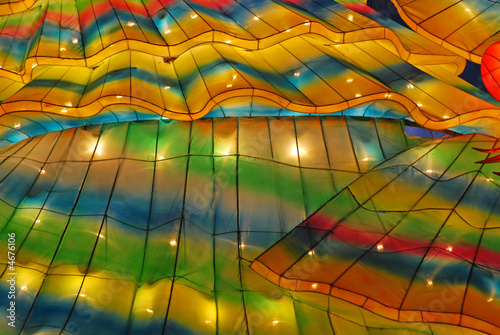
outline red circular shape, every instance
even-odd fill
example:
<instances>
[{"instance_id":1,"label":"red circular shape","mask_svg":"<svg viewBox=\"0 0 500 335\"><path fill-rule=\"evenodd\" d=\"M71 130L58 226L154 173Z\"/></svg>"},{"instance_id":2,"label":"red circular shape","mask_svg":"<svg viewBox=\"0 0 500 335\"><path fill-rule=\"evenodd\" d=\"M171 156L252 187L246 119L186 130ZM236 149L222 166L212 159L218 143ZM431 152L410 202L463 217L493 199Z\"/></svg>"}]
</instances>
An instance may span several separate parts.
<instances>
[{"instance_id":1,"label":"red circular shape","mask_svg":"<svg viewBox=\"0 0 500 335\"><path fill-rule=\"evenodd\" d=\"M500 42L497 42L489 47L484 54L482 59L481 66L481 73L483 81L487 89L492 96L496 99L500 101Z\"/></svg>"}]
</instances>

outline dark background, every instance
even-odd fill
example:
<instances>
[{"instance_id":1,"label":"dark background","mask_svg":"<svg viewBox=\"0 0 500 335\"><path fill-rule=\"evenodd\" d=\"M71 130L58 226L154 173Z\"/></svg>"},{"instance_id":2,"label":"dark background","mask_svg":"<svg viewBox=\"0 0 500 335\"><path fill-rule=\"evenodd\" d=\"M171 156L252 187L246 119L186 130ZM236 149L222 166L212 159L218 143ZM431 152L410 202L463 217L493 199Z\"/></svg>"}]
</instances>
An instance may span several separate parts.
<instances>
[{"instance_id":1,"label":"dark background","mask_svg":"<svg viewBox=\"0 0 500 335\"><path fill-rule=\"evenodd\" d=\"M404 26L408 28L408 27L404 22L399 15L397 10L390 0L368 0L367 3L368 6L379 12L383 15ZM480 68L480 64L472 63L474 62L467 61L467 64L463 72L459 77L465 80L471 84L482 90L486 92L484 85L481 78Z\"/></svg>"}]
</instances>

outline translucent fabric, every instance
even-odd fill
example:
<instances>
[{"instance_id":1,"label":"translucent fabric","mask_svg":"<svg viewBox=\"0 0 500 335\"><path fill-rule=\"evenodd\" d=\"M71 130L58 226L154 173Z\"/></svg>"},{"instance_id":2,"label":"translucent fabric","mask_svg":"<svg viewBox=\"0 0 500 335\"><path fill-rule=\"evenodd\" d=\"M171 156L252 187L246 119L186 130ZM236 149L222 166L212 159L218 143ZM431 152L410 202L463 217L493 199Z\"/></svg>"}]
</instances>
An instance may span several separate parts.
<instances>
[{"instance_id":1,"label":"translucent fabric","mask_svg":"<svg viewBox=\"0 0 500 335\"><path fill-rule=\"evenodd\" d=\"M365 118L363 117L270 117L211 119L184 122L166 120L122 123L71 129L32 138L4 148L0 153L0 227L2 240L9 231L16 233L19 292L16 330L1 323L1 334L40 332L129 334L194 333L263 333L312 334L376 333L382 330L415 334L479 333L471 329L493 333L498 332L498 257L498 178L489 166L477 166L473 161L488 156L471 147L491 148L496 141L488 136L468 135L436 140L406 136L402 121ZM4 274L0 283L0 294L5 295L7 287ZM1 244L0 252L6 253L6 244Z\"/></svg>"},{"instance_id":2,"label":"translucent fabric","mask_svg":"<svg viewBox=\"0 0 500 335\"><path fill-rule=\"evenodd\" d=\"M498 6L495 1L394 1L405 18L422 17L414 31L399 25L357 0L0 0L0 320L0 334L415 334L500 334L499 166L499 161L500 101L459 78L469 59L476 61L493 40ZM6 323L8 301L8 234L16 234L16 329Z\"/></svg>"},{"instance_id":3,"label":"translucent fabric","mask_svg":"<svg viewBox=\"0 0 500 335\"><path fill-rule=\"evenodd\" d=\"M20 2L5 3L0 9L0 137L4 144L46 132L87 124L166 117L178 120L192 120L201 118L228 105L252 105L249 101L257 100L267 108L285 109L294 113L315 114L335 113L374 102L396 104L401 112L426 128L440 130L461 126L473 126L475 131L496 136L500 104L488 95L458 78L466 63L465 58L412 31L397 25L360 3L323 1L262 1L215 3L200 1L141 1L79 0L39 0L24 9ZM248 108L231 108L229 116L244 116Z\"/></svg>"},{"instance_id":4,"label":"translucent fabric","mask_svg":"<svg viewBox=\"0 0 500 335\"><path fill-rule=\"evenodd\" d=\"M439 2L427 0L421 1L391 0L397 7L399 12L407 24L414 30L433 41L447 48L451 51L476 63L480 63L483 55L487 48L500 40L498 33L500 26L498 19L500 12L500 4L493 0L460 0Z\"/></svg>"}]
</instances>

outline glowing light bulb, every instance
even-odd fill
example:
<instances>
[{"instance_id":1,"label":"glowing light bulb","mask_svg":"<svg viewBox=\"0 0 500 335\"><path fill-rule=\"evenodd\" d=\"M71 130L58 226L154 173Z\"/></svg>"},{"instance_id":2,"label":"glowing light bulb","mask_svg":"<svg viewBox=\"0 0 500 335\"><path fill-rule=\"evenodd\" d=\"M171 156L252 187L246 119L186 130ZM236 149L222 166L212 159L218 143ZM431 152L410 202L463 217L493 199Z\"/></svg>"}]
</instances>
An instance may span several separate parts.
<instances>
[{"instance_id":1,"label":"glowing light bulb","mask_svg":"<svg viewBox=\"0 0 500 335\"><path fill-rule=\"evenodd\" d=\"M102 234L98 234L99 238L104 238L104 236Z\"/></svg>"},{"instance_id":2,"label":"glowing light bulb","mask_svg":"<svg viewBox=\"0 0 500 335\"><path fill-rule=\"evenodd\" d=\"M362 96L361 94L357 94L355 95L357 99L358 98Z\"/></svg>"},{"instance_id":3,"label":"glowing light bulb","mask_svg":"<svg viewBox=\"0 0 500 335\"><path fill-rule=\"evenodd\" d=\"M370 158L367 157L363 158L363 161L368 161L369 159Z\"/></svg>"},{"instance_id":4,"label":"glowing light bulb","mask_svg":"<svg viewBox=\"0 0 500 335\"><path fill-rule=\"evenodd\" d=\"M433 281L429 279L427 279L426 283L427 281L427 286L432 286L433 285Z\"/></svg>"},{"instance_id":5,"label":"glowing light bulb","mask_svg":"<svg viewBox=\"0 0 500 335\"><path fill-rule=\"evenodd\" d=\"M385 248L384 247L382 244L378 244L377 246L377 250L380 251L381 251Z\"/></svg>"},{"instance_id":6,"label":"glowing light bulb","mask_svg":"<svg viewBox=\"0 0 500 335\"><path fill-rule=\"evenodd\" d=\"M38 219L34 222L36 223L40 223L42 221Z\"/></svg>"},{"instance_id":7,"label":"glowing light bulb","mask_svg":"<svg viewBox=\"0 0 500 335\"><path fill-rule=\"evenodd\" d=\"M14 128L18 129L22 126L18 123L14 125Z\"/></svg>"},{"instance_id":8,"label":"glowing light bulb","mask_svg":"<svg viewBox=\"0 0 500 335\"><path fill-rule=\"evenodd\" d=\"M32 69L36 67L37 66L39 65L37 64L33 64L32 67Z\"/></svg>"},{"instance_id":9,"label":"glowing light bulb","mask_svg":"<svg viewBox=\"0 0 500 335\"><path fill-rule=\"evenodd\" d=\"M243 244L240 245L241 249L242 249L246 246Z\"/></svg>"},{"instance_id":10,"label":"glowing light bulb","mask_svg":"<svg viewBox=\"0 0 500 335\"><path fill-rule=\"evenodd\" d=\"M150 313L153 313L153 310L148 308L145 310Z\"/></svg>"},{"instance_id":11,"label":"glowing light bulb","mask_svg":"<svg viewBox=\"0 0 500 335\"><path fill-rule=\"evenodd\" d=\"M79 40L77 38L73 38L72 41L73 44L78 44Z\"/></svg>"},{"instance_id":12,"label":"glowing light bulb","mask_svg":"<svg viewBox=\"0 0 500 335\"><path fill-rule=\"evenodd\" d=\"M350 78L345 81L348 83L350 83L354 81L352 80L354 79Z\"/></svg>"},{"instance_id":13,"label":"glowing light bulb","mask_svg":"<svg viewBox=\"0 0 500 335\"><path fill-rule=\"evenodd\" d=\"M46 172L46 171L42 169L40 172L40 174L45 174Z\"/></svg>"},{"instance_id":14,"label":"glowing light bulb","mask_svg":"<svg viewBox=\"0 0 500 335\"><path fill-rule=\"evenodd\" d=\"M226 40L226 42L224 43L231 44L231 40Z\"/></svg>"},{"instance_id":15,"label":"glowing light bulb","mask_svg":"<svg viewBox=\"0 0 500 335\"><path fill-rule=\"evenodd\" d=\"M311 285L313 289L316 289L318 285L316 284L318 283L314 283Z\"/></svg>"},{"instance_id":16,"label":"glowing light bulb","mask_svg":"<svg viewBox=\"0 0 500 335\"><path fill-rule=\"evenodd\" d=\"M272 322L272 325L275 326L280 322L277 320L276 320Z\"/></svg>"},{"instance_id":17,"label":"glowing light bulb","mask_svg":"<svg viewBox=\"0 0 500 335\"><path fill-rule=\"evenodd\" d=\"M418 107L422 107L423 105L420 103L417 104Z\"/></svg>"},{"instance_id":18,"label":"glowing light bulb","mask_svg":"<svg viewBox=\"0 0 500 335\"><path fill-rule=\"evenodd\" d=\"M68 107L72 107L72 103L71 102L67 102L69 103L66 103L67 108Z\"/></svg>"},{"instance_id":19,"label":"glowing light bulb","mask_svg":"<svg viewBox=\"0 0 500 335\"><path fill-rule=\"evenodd\" d=\"M287 34L289 31L290 33L290 29L286 29Z\"/></svg>"},{"instance_id":20,"label":"glowing light bulb","mask_svg":"<svg viewBox=\"0 0 500 335\"><path fill-rule=\"evenodd\" d=\"M429 170L426 171L426 173L432 173L433 171L429 169Z\"/></svg>"},{"instance_id":21,"label":"glowing light bulb","mask_svg":"<svg viewBox=\"0 0 500 335\"><path fill-rule=\"evenodd\" d=\"M414 88L414 85L410 83L408 85L407 83L407 88L412 89Z\"/></svg>"},{"instance_id":22,"label":"glowing light bulb","mask_svg":"<svg viewBox=\"0 0 500 335\"><path fill-rule=\"evenodd\" d=\"M167 90L168 90L172 87L168 86L163 87Z\"/></svg>"},{"instance_id":23,"label":"glowing light bulb","mask_svg":"<svg viewBox=\"0 0 500 335\"><path fill-rule=\"evenodd\" d=\"M160 160L164 159L164 156L160 156L159 158Z\"/></svg>"},{"instance_id":24,"label":"glowing light bulb","mask_svg":"<svg viewBox=\"0 0 500 335\"><path fill-rule=\"evenodd\" d=\"M487 298L487 302L492 302L493 300L493 298L489 298L488 300Z\"/></svg>"},{"instance_id":25,"label":"glowing light bulb","mask_svg":"<svg viewBox=\"0 0 500 335\"><path fill-rule=\"evenodd\" d=\"M449 119L449 116L445 115L444 114L443 119Z\"/></svg>"},{"instance_id":26,"label":"glowing light bulb","mask_svg":"<svg viewBox=\"0 0 500 335\"><path fill-rule=\"evenodd\" d=\"M449 246L445 249L449 252L452 252L453 249L452 246Z\"/></svg>"},{"instance_id":27,"label":"glowing light bulb","mask_svg":"<svg viewBox=\"0 0 500 335\"><path fill-rule=\"evenodd\" d=\"M135 23L131 21L130 21L126 24L130 27L131 27L135 26Z\"/></svg>"},{"instance_id":28,"label":"glowing light bulb","mask_svg":"<svg viewBox=\"0 0 500 335\"><path fill-rule=\"evenodd\" d=\"M170 242L171 247L172 246L176 246L177 244L176 240L174 239L173 238Z\"/></svg>"},{"instance_id":29,"label":"glowing light bulb","mask_svg":"<svg viewBox=\"0 0 500 335\"><path fill-rule=\"evenodd\" d=\"M190 18L194 19L198 17L198 15L196 14L194 14L190 16L192 17Z\"/></svg>"},{"instance_id":30,"label":"glowing light bulb","mask_svg":"<svg viewBox=\"0 0 500 335\"><path fill-rule=\"evenodd\" d=\"M303 24L306 25L306 26L311 24L309 23L311 22L307 22Z\"/></svg>"},{"instance_id":31,"label":"glowing light bulb","mask_svg":"<svg viewBox=\"0 0 500 335\"><path fill-rule=\"evenodd\" d=\"M300 76L300 72L299 71L295 71L293 75L296 77L299 77Z\"/></svg>"},{"instance_id":32,"label":"glowing light bulb","mask_svg":"<svg viewBox=\"0 0 500 335\"><path fill-rule=\"evenodd\" d=\"M66 48L62 47L61 46L60 51L66 51Z\"/></svg>"},{"instance_id":33,"label":"glowing light bulb","mask_svg":"<svg viewBox=\"0 0 500 335\"><path fill-rule=\"evenodd\" d=\"M233 75L232 79L233 77L233 80L237 78L237 75Z\"/></svg>"},{"instance_id":34,"label":"glowing light bulb","mask_svg":"<svg viewBox=\"0 0 500 335\"><path fill-rule=\"evenodd\" d=\"M26 286L22 286L21 288L24 292L25 290L26 292L27 288Z\"/></svg>"},{"instance_id":35,"label":"glowing light bulb","mask_svg":"<svg viewBox=\"0 0 500 335\"><path fill-rule=\"evenodd\" d=\"M470 9L469 8L465 8L466 13L467 12L470 12Z\"/></svg>"},{"instance_id":36,"label":"glowing light bulb","mask_svg":"<svg viewBox=\"0 0 500 335\"><path fill-rule=\"evenodd\" d=\"M65 108L61 110L61 113L66 113L69 111Z\"/></svg>"},{"instance_id":37,"label":"glowing light bulb","mask_svg":"<svg viewBox=\"0 0 500 335\"><path fill-rule=\"evenodd\" d=\"M314 256L315 254L314 250L311 250L308 252L309 256Z\"/></svg>"},{"instance_id":38,"label":"glowing light bulb","mask_svg":"<svg viewBox=\"0 0 500 335\"><path fill-rule=\"evenodd\" d=\"M115 97L119 99L123 97L121 95L117 95L117 96Z\"/></svg>"},{"instance_id":39,"label":"glowing light bulb","mask_svg":"<svg viewBox=\"0 0 500 335\"><path fill-rule=\"evenodd\" d=\"M230 88L232 87L232 84L226 84L228 85L225 87Z\"/></svg>"},{"instance_id":40,"label":"glowing light bulb","mask_svg":"<svg viewBox=\"0 0 500 335\"><path fill-rule=\"evenodd\" d=\"M228 155L228 152L224 152L223 155L226 156Z\"/></svg>"},{"instance_id":41,"label":"glowing light bulb","mask_svg":"<svg viewBox=\"0 0 500 335\"><path fill-rule=\"evenodd\" d=\"M353 15L349 15L348 18L349 21L352 21L353 19Z\"/></svg>"},{"instance_id":42,"label":"glowing light bulb","mask_svg":"<svg viewBox=\"0 0 500 335\"><path fill-rule=\"evenodd\" d=\"M87 295L83 294L79 294L80 297L85 297Z\"/></svg>"},{"instance_id":43,"label":"glowing light bulb","mask_svg":"<svg viewBox=\"0 0 500 335\"><path fill-rule=\"evenodd\" d=\"M258 21L260 19L256 16L255 15L254 20Z\"/></svg>"},{"instance_id":44,"label":"glowing light bulb","mask_svg":"<svg viewBox=\"0 0 500 335\"><path fill-rule=\"evenodd\" d=\"M172 30L167 30L166 29L165 34L169 34L171 31Z\"/></svg>"}]
</instances>

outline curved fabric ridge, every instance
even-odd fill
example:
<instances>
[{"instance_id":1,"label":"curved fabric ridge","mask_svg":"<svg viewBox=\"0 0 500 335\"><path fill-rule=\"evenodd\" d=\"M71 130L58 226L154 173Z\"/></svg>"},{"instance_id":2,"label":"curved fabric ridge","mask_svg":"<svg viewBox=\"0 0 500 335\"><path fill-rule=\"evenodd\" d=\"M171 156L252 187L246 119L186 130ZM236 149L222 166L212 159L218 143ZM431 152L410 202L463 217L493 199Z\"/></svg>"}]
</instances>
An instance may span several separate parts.
<instances>
[{"instance_id":1,"label":"curved fabric ridge","mask_svg":"<svg viewBox=\"0 0 500 335\"><path fill-rule=\"evenodd\" d=\"M117 108L113 106L90 118L74 118L62 115L53 115L49 116L43 113L30 114L22 113L11 113L0 118L0 148L22 140L51 132L82 126L88 126L119 122L141 121L158 119L162 117L141 108ZM203 118L248 117L273 116L304 116L304 113L294 112L272 103L266 99L253 98L248 101L237 97L223 101L219 104L208 114ZM348 116L393 119L406 119L408 115L404 107L397 103L386 100L382 100L361 105L330 114L338 116ZM405 130L411 129L412 136L432 138L447 136L447 134L420 128L415 123L409 128L405 126ZM466 134L469 129L458 129Z\"/></svg>"},{"instance_id":2,"label":"curved fabric ridge","mask_svg":"<svg viewBox=\"0 0 500 335\"><path fill-rule=\"evenodd\" d=\"M457 80L448 82L436 80L433 76L409 64L375 41L331 45L327 40L317 36L305 36L293 38L262 50L250 51L227 44L207 44L194 47L173 60L168 60L136 51L127 51L111 56L96 67L40 66L35 67L32 81L19 89L19 83L13 82L0 95L2 99L0 110L4 113L27 111L31 112L38 111L75 117L89 117L97 114L105 107L124 104L140 107L160 115L180 120L190 120L203 117L224 100L237 96L266 98L292 111L307 113L331 113L372 101L389 100L402 104L415 121L431 129L444 129L481 118L499 118L498 101ZM364 63L358 63L350 58L353 53L363 54ZM289 55L293 61L285 64L278 58ZM438 91L443 92L438 97L433 94ZM66 101L60 101L63 93Z\"/></svg>"},{"instance_id":3,"label":"curved fabric ridge","mask_svg":"<svg viewBox=\"0 0 500 335\"><path fill-rule=\"evenodd\" d=\"M265 278L284 289L321 293L345 300L392 320L449 323L493 334L500 332L500 323L497 317L500 307L498 287L500 276L499 250L495 243L500 229L500 184L490 165L474 165L475 158L484 157L488 154L476 152L475 147L491 148L498 144L496 139L478 135L468 135L438 141L421 143L385 161L361 175L252 263L252 268Z\"/></svg>"},{"instance_id":4,"label":"curved fabric ridge","mask_svg":"<svg viewBox=\"0 0 500 335\"><path fill-rule=\"evenodd\" d=\"M325 38L333 44L343 44L359 42L369 40L379 40L390 43L389 47L397 52L401 58L416 66L423 65L440 65L457 75L461 73L465 66L465 60L455 55L445 55L425 53L421 53L422 49L414 51L402 44L400 40L388 29L368 28L357 31L342 33L325 32L325 28L318 23L312 22L308 24L302 24L290 28L274 36L252 42L220 32L215 31L203 33L192 40L188 40L177 45L157 46L133 40L121 40L116 42L94 55L84 58L69 58L62 55L60 57L34 56L26 58L23 63L16 64L16 68L0 67L0 76L26 82L30 80L33 67L40 65L52 65L56 60L59 65L86 66L94 66L109 57L126 50L143 50L147 48L149 54L163 57L166 53L168 58L174 58L195 46L207 43L224 43L250 50L258 50L269 47L294 37L312 34L318 34Z\"/></svg>"},{"instance_id":5,"label":"curved fabric ridge","mask_svg":"<svg viewBox=\"0 0 500 335\"><path fill-rule=\"evenodd\" d=\"M500 5L497 1L483 0L467 0L443 2L438 4L434 1L429 0L417 1L411 1L391 0L406 23L419 34L459 55L476 63L480 64L483 55L487 48L500 40L498 33L500 26L498 19L500 15Z\"/></svg>"},{"instance_id":6,"label":"curved fabric ridge","mask_svg":"<svg viewBox=\"0 0 500 335\"><path fill-rule=\"evenodd\" d=\"M461 72L465 64L463 60L447 50L421 38L416 34L388 28L383 25L333 2L321 5L311 1L292 5L280 1L276 2L270 1L252 3L249 10L243 3L233 2L229 5L214 8L191 1L178 1L163 5L156 0L126 5L117 1L92 1L80 0L61 4L59 0L39 1L29 12L0 16L0 23L5 22L0 32L0 47L0 64L2 68L16 73L29 74L31 65L51 63L58 57L63 64L90 66L120 51L148 49L151 54L175 57L196 45L209 42L227 42L252 50L268 47L294 36L310 33L326 36L333 43L350 43L363 40L386 39L392 42L402 58L415 63L453 64L457 74Z\"/></svg>"},{"instance_id":7,"label":"curved fabric ridge","mask_svg":"<svg viewBox=\"0 0 500 335\"><path fill-rule=\"evenodd\" d=\"M60 115L48 115L44 113L11 113L0 118L0 148L29 138L48 133L76 127L96 125L111 123L160 119L160 115L156 114L142 108L132 108L126 105L119 109L113 106L110 108L105 108L95 116L79 118Z\"/></svg>"},{"instance_id":8,"label":"curved fabric ridge","mask_svg":"<svg viewBox=\"0 0 500 335\"><path fill-rule=\"evenodd\" d=\"M61 114L30 113L26 112L12 113L0 117L0 148L30 137L34 137L45 133L67 129L75 127L97 125L107 123L150 120L162 118L161 116L142 108L132 108L128 106L111 106L91 117L71 117ZM240 116L244 117L305 115L300 113L283 108L267 99L252 98L247 100L236 97L221 102L204 117L211 118ZM408 117L406 110L400 104L385 100L360 105L337 112L331 115L370 117L394 119L400 119Z\"/></svg>"}]
</instances>

